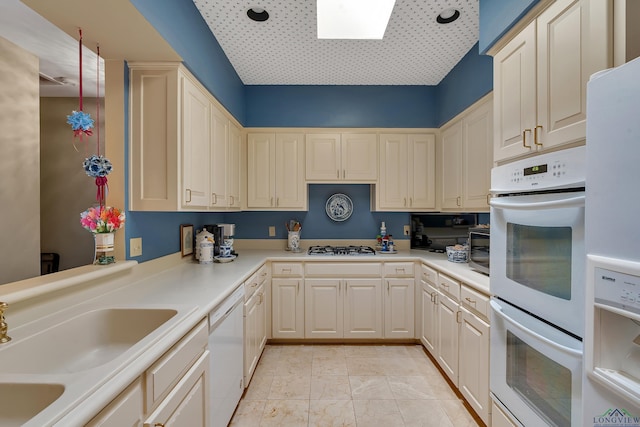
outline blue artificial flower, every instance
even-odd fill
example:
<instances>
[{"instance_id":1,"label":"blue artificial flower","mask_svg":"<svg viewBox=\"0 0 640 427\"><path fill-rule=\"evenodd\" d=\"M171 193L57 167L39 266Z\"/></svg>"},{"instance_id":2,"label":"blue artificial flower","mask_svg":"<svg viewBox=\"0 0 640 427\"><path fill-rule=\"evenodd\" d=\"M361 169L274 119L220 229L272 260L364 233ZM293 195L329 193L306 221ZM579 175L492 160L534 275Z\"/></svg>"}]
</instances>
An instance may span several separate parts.
<instances>
[{"instance_id":1,"label":"blue artificial flower","mask_svg":"<svg viewBox=\"0 0 640 427\"><path fill-rule=\"evenodd\" d=\"M72 114L67 116L67 123L72 126L72 130L77 131L88 131L94 127L94 121L89 114L82 111L72 111Z\"/></svg>"},{"instance_id":2,"label":"blue artificial flower","mask_svg":"<svg viewBox=\"0 0 640 427\"><path fill-rule=\"evenodd\" d=\"M95 177L104 177L108 175L112 170L112 164L108 159L101 155L92 155L84 160L83 165L85 171L88 176Z\"/></svg>"}]
</instances>

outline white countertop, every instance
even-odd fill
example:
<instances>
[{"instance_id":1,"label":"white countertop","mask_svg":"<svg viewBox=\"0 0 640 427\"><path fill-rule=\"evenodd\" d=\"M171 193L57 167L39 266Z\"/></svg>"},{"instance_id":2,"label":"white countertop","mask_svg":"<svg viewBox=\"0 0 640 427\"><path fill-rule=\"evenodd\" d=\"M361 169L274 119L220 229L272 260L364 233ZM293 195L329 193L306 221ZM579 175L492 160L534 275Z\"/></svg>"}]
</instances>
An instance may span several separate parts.
<instances>
[{"instance_id":1,"label":"white countertop","mask_svg":"<svg viewBox=\"0 0 640 427\"><path fill-rule=\"evenodd\" d=\"M62 310L60 301L38 302L37 311L42 318L29 321L29 316L20 316L21 323L12 326L11 306L5 315L13 341L0 347L0 361L3 349L43 330L43 325L54 325L83 312L108 307L174 307L179 313L165 324L161 334L150 334L131 354L100 367L74 374L32 375L4 373L0 363L0 382L38 382L42 381L63 383L66 388L62 396L28 424L33 426L83 424L108 403L149 366L247 279L266 261L324 262L393 261L420 261L489 295L489 277L472 270L468 265L449 262L446 255L417 250L371 256L310 256L304 253L270 250L239 250L239 255L233 262L202 265L190 260L181 260L174 255L164 258L172 258L165 268L162 259L140 264L125 262L115 269L114 287L95 291L91 297ZM14 300L17 293L26 292L13 286L0 290L0 299ZM52 290L64 288L65 279L73 282L69 287L81 287L67 272ZM34 295L34 299L43 299L40 291ZM96 267L91 267L91 278Z\"/></svg>"}]
</instances>

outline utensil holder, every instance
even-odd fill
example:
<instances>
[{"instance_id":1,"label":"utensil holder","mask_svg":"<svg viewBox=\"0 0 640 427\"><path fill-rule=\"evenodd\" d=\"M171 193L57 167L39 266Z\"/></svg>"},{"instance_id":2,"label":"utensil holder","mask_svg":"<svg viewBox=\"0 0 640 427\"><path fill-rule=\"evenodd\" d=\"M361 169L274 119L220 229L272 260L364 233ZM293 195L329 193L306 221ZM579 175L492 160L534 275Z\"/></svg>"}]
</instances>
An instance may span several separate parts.
<instances>
[{"instance_id":1,"label":"utensil holder","mask_svg":"<svg viewBox=\"0 0 640 427\"><path fill-rule=\"evenodd\" d=\"M300 246L300 235L301 229L300 229L296 231L288 231L287 249L293 252L299 252L301 251Z\"/></svg>"}]
</instances>

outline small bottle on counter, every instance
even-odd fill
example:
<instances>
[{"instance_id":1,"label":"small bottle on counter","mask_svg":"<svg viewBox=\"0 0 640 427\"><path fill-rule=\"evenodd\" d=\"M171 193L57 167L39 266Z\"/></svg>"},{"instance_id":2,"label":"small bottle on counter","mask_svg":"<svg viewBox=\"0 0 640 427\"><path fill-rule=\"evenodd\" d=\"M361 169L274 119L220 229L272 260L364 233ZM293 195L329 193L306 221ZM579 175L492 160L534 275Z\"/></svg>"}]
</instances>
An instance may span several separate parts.
<instances>
[{"instance_id":1,"label":"small bottle on counter","mask_svg":"<svg viewBox=\"0 0 640 427\"><path fill-rule=\"evenodd\" d=\"M386 227L385 222L382 222L381 225L380 230L380 234L383 239L386 235Z\"/></svg>"}]
</instances>

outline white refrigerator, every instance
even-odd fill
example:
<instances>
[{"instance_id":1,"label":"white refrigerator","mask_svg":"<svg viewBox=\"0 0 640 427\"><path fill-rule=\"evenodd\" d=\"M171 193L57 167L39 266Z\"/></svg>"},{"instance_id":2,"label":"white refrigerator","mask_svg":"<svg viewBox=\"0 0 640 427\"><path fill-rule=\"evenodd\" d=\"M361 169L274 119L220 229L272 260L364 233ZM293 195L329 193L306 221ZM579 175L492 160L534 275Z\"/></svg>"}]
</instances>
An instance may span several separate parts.
<instances>
[{"instance_id":1,"label":"white refrigerator","mask_svg":"<svg viewBox=\"0 0 640 427\"><path fill-rule=\"evenodd\" d=\"M585 218L585 244L587 256L584 353L583 402L582 406L584 425L588 427L615 426L640 426L640 58L615 68L594 74L587 85L587 158Z\"/></svg>"}]
</instances>

